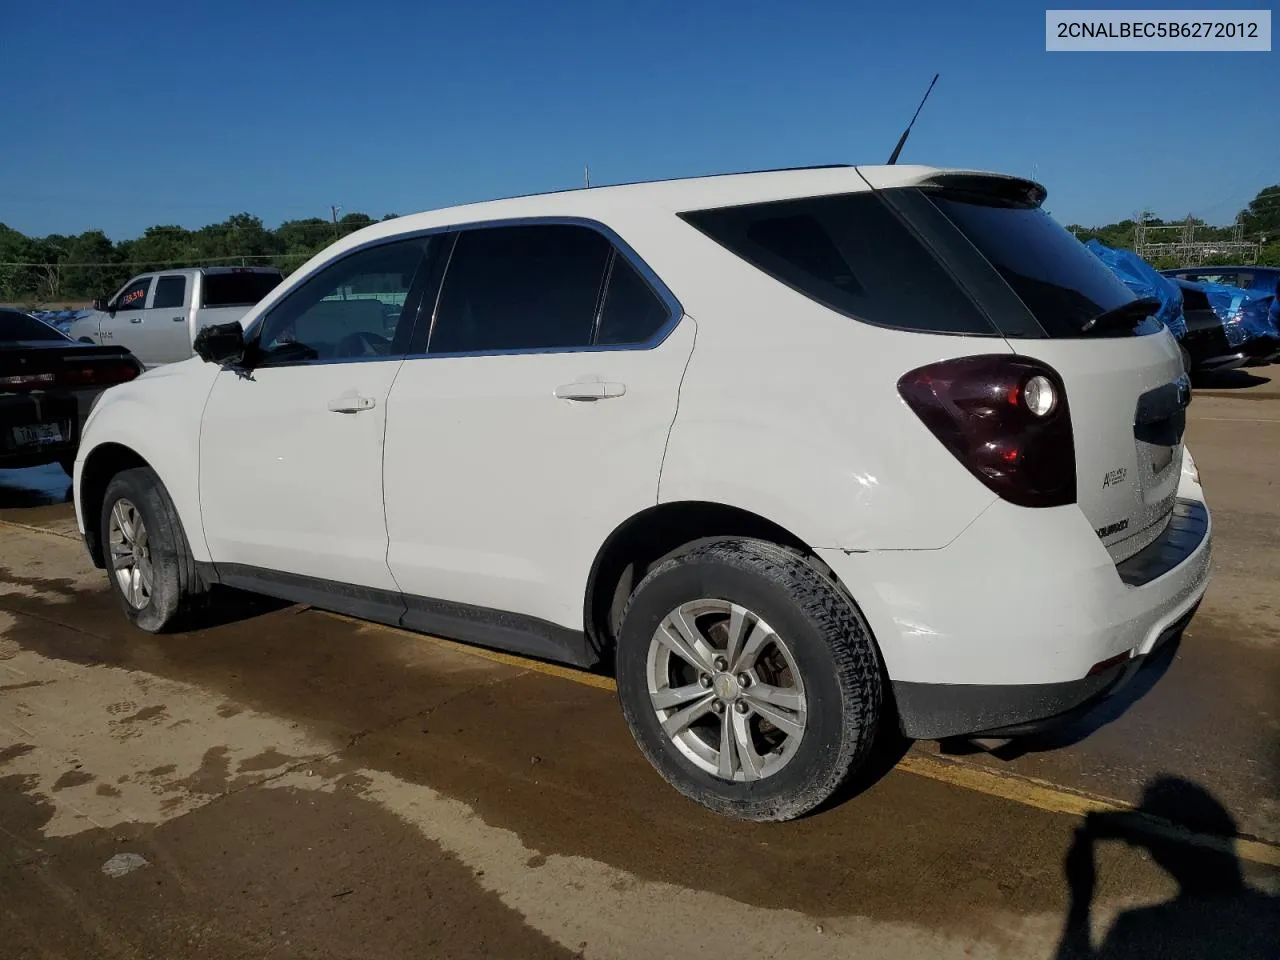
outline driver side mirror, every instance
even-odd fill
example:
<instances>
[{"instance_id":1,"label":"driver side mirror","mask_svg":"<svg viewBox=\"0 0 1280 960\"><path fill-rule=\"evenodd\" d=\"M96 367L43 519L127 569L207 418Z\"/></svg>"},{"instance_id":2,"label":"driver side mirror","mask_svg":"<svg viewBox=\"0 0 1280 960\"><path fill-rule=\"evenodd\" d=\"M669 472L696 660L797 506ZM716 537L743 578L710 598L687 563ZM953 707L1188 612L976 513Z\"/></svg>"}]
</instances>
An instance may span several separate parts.
<instances>
[{"instance_id":1,"label":"driver side mirror","mask_svg":"<svg viewBox=\"0 0 1280 960\"><path fill-rule=\"evenodd\" d=\"M93 310L100 312L112 312L112 304L105 298L96 298L93 302Z\"/></svg>"},{"instance_id":2,"label":"driver side mirror","mask_svg":"<svg viewBox=\"0 0 1280 960\"><path fill-rule=\"evenodd\" d=\"M224 366L242 364L246 353L246 346L243 329L239 321L233 321L228 323L212 325L202 328L194 338L193 351L204 361Z\"/></svg>"}]
</instances>

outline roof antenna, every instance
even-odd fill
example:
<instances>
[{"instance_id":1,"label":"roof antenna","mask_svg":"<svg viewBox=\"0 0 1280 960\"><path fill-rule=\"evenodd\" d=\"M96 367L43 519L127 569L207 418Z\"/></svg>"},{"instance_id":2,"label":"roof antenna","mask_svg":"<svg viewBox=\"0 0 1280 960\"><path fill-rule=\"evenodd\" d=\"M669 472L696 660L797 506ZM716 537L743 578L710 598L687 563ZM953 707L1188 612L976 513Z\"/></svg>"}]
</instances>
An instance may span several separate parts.
<instances>
[{"instance_id":1,"label":"roof antenna","mask_svg":"<svg viewBox=\"0 0 1280 960\"><path fill-rule=\"evenodd\" d=\"M938 79L940 74L935 73L933 79L906 129L904 131L888 160L888 165L895 165L910 133L915 121Z\"/></svg>"},{"instance_id":2,"label":"roof antenna","mask_svg":"<svg viewBox=\"0 0 1280 960\"><path fill-rule=\"evenodd\" d=\"M590 188L590 182L589 165L584 164L584 179L586 188Z\"/></svg>"}]
</instances>

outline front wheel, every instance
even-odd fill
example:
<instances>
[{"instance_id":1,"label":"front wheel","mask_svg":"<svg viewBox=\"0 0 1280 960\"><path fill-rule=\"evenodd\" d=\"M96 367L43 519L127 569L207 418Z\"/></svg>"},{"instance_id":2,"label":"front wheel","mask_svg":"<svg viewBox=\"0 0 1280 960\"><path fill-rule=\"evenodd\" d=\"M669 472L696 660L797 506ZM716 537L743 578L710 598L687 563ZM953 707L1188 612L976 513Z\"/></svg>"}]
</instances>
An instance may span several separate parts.
<instances>
[{"instance_id":1,"label":"front wheel","mask_svg":"<svg viewBox=\"0 0 1280 960\"><path fill-rule=\"evenodd\" d=\"M641 581L624 611L617 657L618 690L625 717L640 748L662 776L681 793L716 812L748 820L775 821L797 818L828 800L865 760L875 737L882 704L879 662L871 632L854 606L829 579L797 553L767 542L728 538L703 545L660 563Z\"/></svg>"},{"instance_id":2,"label":"front wheel","mask_svg":"<svg viewBox=\"0 0 1280 960\"><path fill-rule=\"evenodd\" d=\"M208 590L198 573L177 512L163 484L153 470L144 467L126 470L113 477L107 487L103 505L100 533L109 582L127 617L138 627L154 634L183 625L201 606Z\"/></svg>"}]
</instances>

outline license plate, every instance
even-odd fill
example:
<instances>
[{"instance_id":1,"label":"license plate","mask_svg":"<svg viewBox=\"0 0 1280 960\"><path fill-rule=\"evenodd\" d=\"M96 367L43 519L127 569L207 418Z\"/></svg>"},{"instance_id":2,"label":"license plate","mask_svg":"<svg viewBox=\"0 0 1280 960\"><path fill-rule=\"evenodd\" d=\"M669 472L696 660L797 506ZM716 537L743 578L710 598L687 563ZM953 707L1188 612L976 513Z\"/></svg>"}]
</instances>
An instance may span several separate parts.
<instances>
[{"instance_id":1,"label":"license plate","mask_svg":"<svg viewBox=\"0 0 1280 960\"><path fill-rule=\"evenodd\" d=\"M63 438L59 424L36 424L28 426L18 426L12 428L14 442L18 446L31 446L62 442Z\"/></svg>"}]
</instances>

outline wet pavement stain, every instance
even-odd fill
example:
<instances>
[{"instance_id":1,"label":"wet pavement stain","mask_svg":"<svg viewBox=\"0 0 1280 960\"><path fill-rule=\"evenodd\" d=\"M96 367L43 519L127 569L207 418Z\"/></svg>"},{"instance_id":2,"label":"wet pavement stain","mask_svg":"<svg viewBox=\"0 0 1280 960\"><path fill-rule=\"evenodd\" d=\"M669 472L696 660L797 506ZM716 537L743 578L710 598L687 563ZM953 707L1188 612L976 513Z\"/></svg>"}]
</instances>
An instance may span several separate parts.
<instances>
[{"instance_id":1,"label":"wet pavement stain","mask_svg":"<svg viewBox=\"0 0 1280 960\"><path fill-rule=\"evenodd\" d=\"M161 718L166 716L166 708L161 705L155 705L138 710L136 713L121 718L115 722L121 724L126 724L139 723Z\"/></svg>"},{"instance_id":2,"label":"wet pavement stain","mask_svg":"<svg viewBox=\"0 0 1280 960\"><path fill-rule=\"evenodd\" d=\"M92 830L27 848L21 862L0 858L0 889L7 958L62 956L163 957L198 956L229 960L260 956L401 958L446 957L568 958L574 955L533 930L495 895L479 888L470 870L395 816L350 794L275 789L247 791L218 801L156 828L126 825L112 830ZM48 815L47 804L25 797L0 778L0 821L31 834ZM119 853L136 853L149 862L149 868L110 881L101 877L100 865ZM51 902L59 905L59 922L48 922Z\"/></svg>"},{"instance_id":3,"label":"wet pavement stain","mask_svg":"<svg viewBox=\"0 0 1280 960\"><path fill-rule=\"evenodd\" d=\"M0 764L19 758L31 752L35 749L34 745L23 743L17 743L4 747L0 748Z\"/></svg>"},{"instance_id":4,"label":"wet pavement stain","mask_svg":"<svg viewBox=\"0 0 1280 960\"><path fill-rule=\"evenodd\" d=\"M96 779L95 776L81 770L70 770L65 773L54 782L51 789L55 792L62 790L79 786L92 782Z\"/></svg>"}]
</instances>

